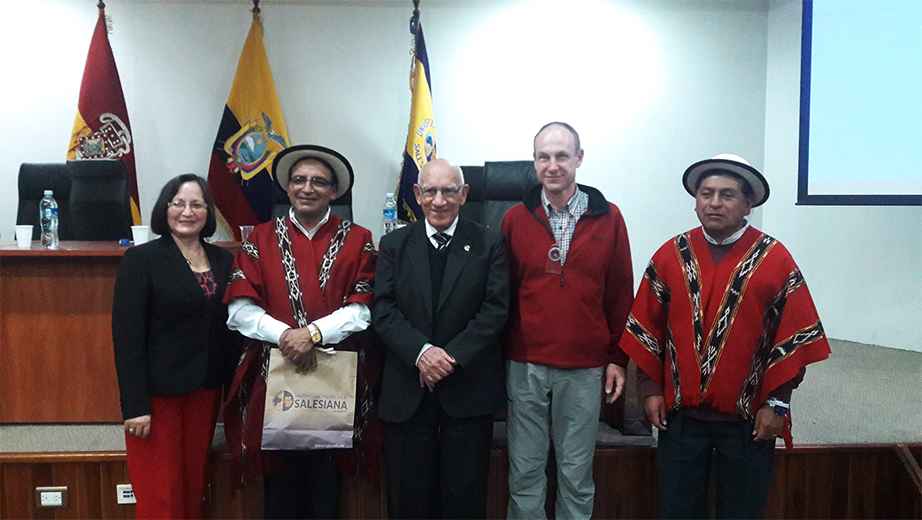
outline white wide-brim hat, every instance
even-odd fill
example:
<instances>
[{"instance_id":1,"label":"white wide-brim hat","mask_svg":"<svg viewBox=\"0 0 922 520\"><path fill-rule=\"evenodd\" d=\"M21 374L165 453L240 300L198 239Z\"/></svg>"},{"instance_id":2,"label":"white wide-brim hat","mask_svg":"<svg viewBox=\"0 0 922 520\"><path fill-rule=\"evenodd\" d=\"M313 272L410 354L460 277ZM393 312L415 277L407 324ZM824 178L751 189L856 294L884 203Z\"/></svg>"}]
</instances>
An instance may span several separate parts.
<instances>
[{"instance_id":1,"label":"white wide-brim hat","mask_svg":"<svg viewBox=\"0 0 922 520\"><path fill-rule=\"evenodd\" d=\"M353 169L347 159L339 153L331 149L316 145L296 145L285 149L277 154L272 163L272 173L280 186L287 192L292 167L301 160L310 158L317 159L329 165L336 178L338 186L337 198L344 196L351 189L354 179Z\"/></svg>"},{"instance_id":2,"label":"white wide-brim hat","mask_svg":"<svg viewBox=\"0 0 922 520\"><path fill-rule=\"evenodd\" d=\"M696 190L699 180L708 172L715 170L729 171L742 177L751 186L754 196L752 207L760 206L767 201L770 192L768 183L761 173L741 157L733 154L720 154L710 159L700 161L690 166L685 172L683 178L683 183L687 192L696 197Z\"/></svg>"}]
</instances>

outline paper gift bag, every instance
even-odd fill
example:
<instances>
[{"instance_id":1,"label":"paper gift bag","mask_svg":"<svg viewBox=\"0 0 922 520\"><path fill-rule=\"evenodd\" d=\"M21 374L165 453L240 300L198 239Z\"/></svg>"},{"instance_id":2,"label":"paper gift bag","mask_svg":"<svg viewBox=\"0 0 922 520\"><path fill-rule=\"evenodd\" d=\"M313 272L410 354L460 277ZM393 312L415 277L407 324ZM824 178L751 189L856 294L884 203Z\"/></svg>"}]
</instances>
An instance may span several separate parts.
<instances>
[{"instance_id":1,"label":"paper gift bag","mask_svg":"<svg viewBox=\"0 0 922 520\"><path fill-rule=\"evenodd\" d=\"M346 351L317 352L317 369L305 374L296 374L295 365L276 349L271 349L268 377L262 440L261 447L266 450L298 450L344 448L352 448L354 418L356 398L357 353Z\"/></svg>"}]
</instances>

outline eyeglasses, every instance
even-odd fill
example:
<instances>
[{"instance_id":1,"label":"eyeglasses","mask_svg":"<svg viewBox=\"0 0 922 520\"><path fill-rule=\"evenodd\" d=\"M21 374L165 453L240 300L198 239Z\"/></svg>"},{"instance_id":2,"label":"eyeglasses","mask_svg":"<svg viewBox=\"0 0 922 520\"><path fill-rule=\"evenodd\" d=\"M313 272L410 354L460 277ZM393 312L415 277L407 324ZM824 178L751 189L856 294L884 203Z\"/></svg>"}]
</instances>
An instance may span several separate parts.
<instances>
[{"instance_id":1,"label":"eyeglasses","mask_svg":"<svg viewBox=\"0 0 922 520\"><path fill-rule=\"evenodd\" d=\"M167 203L167 208L175 208L184 211L188 207L194 212L202 211L207 209L207 205L205 203L197 201L193 202L187 202L180 200L175 200Z\"/></svg>"},{"instance_id":2,"label":"eyeglasses","mask_svg":"<svg viewBox=\"0 0 922 520\"><path fill-rule=\"evenodd\" d=\"M304 186L308 183L310 183L314 189L324 189L328 188L334 184L334 182L321 177L308 178L301 176L296 176L290 179L289 184L299 188Z\"/></svg>"},{"instance_id":3,"label":"eyeglasses","mask_svg":"<svg viewBox=\"0 0 922 520\"><path fill-rule=\"evenodd\" d=\"M420 192L420 197L425 200L433 200L440 191L442 195L446 200L454 200L460 197L463 186L458 186L454 185L450 186L442 187L423 186L417 185Z\"/></svg>"}]
</instances>

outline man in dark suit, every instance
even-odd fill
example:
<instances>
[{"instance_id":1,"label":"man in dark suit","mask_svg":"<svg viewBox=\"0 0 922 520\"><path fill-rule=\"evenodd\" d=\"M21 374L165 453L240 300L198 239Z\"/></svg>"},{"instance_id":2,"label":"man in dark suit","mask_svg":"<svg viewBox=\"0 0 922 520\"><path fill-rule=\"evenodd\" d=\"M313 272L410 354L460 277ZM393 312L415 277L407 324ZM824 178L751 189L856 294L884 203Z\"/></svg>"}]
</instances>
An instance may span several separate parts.
<instances>
[{"instance_id":1,"label":"man in dark suit","mask_svg":"<svg viewBox=\"0 0 922 520\"><path fill-rule=\"evenodd\" d=\"M494 413L502 408L505 399L504 370L499 338L507 319L509 296L508 267L503 236L467 219L458 218L460 206L464 204L468 191L460 168L440 158L424 165L413 190L426 218L382 237L377 263L372 317L375 329L388 346L378 415L385 421L388 513L391 518L484 518L486 514L486 494Z\"/></svg>"}]
</instances>

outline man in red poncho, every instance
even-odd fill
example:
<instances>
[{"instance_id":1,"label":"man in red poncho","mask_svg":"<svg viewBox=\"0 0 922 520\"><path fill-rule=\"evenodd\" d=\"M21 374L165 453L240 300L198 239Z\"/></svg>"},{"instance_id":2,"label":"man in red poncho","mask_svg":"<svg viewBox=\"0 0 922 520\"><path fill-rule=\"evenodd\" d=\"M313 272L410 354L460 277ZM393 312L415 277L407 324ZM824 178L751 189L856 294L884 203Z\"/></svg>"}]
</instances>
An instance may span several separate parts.
<instances>
[{"instance_id":1,"label":"man in red poncho","mask_svg":"<svg viewBox=\"0 0 922 520\"><path fill-rule=\"evenodd\" d=\"M225 416L225 429L230 450L240 462L244 475L254 476L265 472L265 518L333 518L338 516L339 480L330 450L282 451L274 458L259 450L263 423L269 348L277 347L303 373L316 367L316 346L359 351L358 390L360 415L356 419L356 443L361 439L372 413L371 393L376 375L373 344L364 332L369 326L376 255L370 231L330 213L329 202L348 193L355 177L348 161L336 151L318 146L304 145L289 147L277 155L273 163L273 175L288 194L291 205L289 214L256 227L237 253L231 283L225 294L228 307L228 326L251 340L238 367ZM376 469L377 454L366 458Z\"/></svg>"},{"instance_id":2,"label":"man in red poncho","mask_svg":"<svg viewBox=\"0 0 922 520\"><path fill-rule=\"evenodd\" d=\"M658 460L660 513L663 518L708 518L709 465L716 464L717 518L763 518L772 481L775 440L780 435L790 444L790 400L793 389L803 380L806 365L827 358L830 350L820 320L799 268L781 243L750 226L744 217L768 199L769 185L762 175L739 156L727 154L693 164L683 175L684 187L696 200L696 212L702 226L675 237L658 249L645 271L620 346L638 365L638 381L647 417L658 429Z\"/></svg>"}]
</instances>

